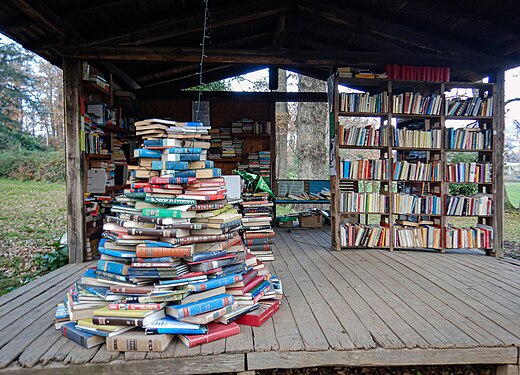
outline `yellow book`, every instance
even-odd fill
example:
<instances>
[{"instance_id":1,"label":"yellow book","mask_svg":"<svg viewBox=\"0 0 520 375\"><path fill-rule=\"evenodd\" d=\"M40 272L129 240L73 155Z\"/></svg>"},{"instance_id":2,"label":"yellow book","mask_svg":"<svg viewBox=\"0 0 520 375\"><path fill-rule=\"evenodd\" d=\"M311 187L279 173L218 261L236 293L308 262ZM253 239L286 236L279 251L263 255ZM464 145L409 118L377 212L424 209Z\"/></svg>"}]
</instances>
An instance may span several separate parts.
<instances>
[{"instance_id":1,"label":"yellow book","mask_svg":"<svg viewBox=\"0 0 520 375\"><path fill-rule=\"evenodd\" d=\"M89 319L82 319L78 320L77 324L80 326L90 328L100 329L105 331L114 332L118 331L120 329L126 327L124 326L104 325L100 325L92 323L92 318L87 318Z\"/></svg>"},{"instance_id":2,"label":"yellow book","mask_svg":"<svg viewBox=\"0 0 520 375\"><path fill-rule=\"evenodd\" d=\"M93 314L94 316L113 317L118 317L139 318L143 318L150 314L157 312L157 310L110 310L107 305L105 307L95 310Z\"/></svg>"}]
</instances>

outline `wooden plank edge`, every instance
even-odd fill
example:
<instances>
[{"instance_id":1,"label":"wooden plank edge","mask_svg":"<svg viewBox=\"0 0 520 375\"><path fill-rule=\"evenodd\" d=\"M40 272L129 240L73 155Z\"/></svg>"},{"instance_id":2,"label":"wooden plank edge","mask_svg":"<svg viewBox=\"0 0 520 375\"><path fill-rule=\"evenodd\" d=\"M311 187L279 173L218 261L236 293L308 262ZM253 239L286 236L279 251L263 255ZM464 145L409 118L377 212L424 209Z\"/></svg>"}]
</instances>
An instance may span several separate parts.
<instances>
[{"instance_id":1,"label":"wooden plank edge","mask_svg":"<svg viewBox=\"0 0 520 375\"><path fill-rule=\"evenodd\" d=\"M221 373L240 372L245 371L245 354L220 354L209 357L203 357L199 356L191 357L180 357L165 359L132 361L116 360L109 363L98 364L66 365L55 363L44 366L39 365L29 369L16 366L12 366L0 371L0 373L13 374L22 374L61 375L69 374L75 375L110 374L141 375L144 373L172 373L172 370L176 374L202 374Z\"/></svg>"},{"instance_id":2,"label":"wooden plank edge","mask_svg":"<svg viewBox=\"0 0 520 375\"><path fill-rule=\"evenodd\" d=\"M280 368L300 368L326 366L346 366L355 367L390 366L438 365L487 364L516 364L518 353L516 347L492 348L461 348L439 349L382 349L382 348L367 350L337 351L332 350L317 352L255 352L247 354L247 364L248 370L258 370Z\"/></svg>"}]
</instances>

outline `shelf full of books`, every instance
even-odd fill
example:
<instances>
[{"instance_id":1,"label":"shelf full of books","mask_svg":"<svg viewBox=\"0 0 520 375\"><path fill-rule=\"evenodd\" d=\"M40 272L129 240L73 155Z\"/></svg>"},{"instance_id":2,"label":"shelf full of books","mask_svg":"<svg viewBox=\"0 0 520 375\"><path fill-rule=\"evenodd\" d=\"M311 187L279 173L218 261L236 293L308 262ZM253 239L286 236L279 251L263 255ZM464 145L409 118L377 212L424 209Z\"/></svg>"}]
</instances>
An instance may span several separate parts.
<instances>
[{"instance_id":1,"label":"shelf full of books","mask_svg":"<svg viewBox=\"0 0 520 375\"><path fill-rule=\"evenodd\" d=\"M494 167L493 158L494 136L494 84L462 84L460 88L456 84L439 79L422 81L389 79L384 76L350 78L344 73L330 77L329 87L334 89L330 104L332 127L334 166L331 170L332 247L337 250L353 248L424 249L442 251L464 249L479 249L491 254L493 247L496 209L493 186ZM339 84L348 86L349 82L367 92L339 93ZM343 191L342 187L345 182L354 183L354 191Z\"/></svg>"}]
</instances>

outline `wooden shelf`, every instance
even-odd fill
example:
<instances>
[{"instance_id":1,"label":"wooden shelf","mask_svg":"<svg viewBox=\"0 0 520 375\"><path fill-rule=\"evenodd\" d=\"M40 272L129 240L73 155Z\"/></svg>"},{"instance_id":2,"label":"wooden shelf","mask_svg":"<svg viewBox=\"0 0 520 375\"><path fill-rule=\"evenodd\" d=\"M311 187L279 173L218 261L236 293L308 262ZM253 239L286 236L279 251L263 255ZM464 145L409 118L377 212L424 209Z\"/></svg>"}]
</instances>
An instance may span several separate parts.
<instances>
[{"instance_id":1,"label":"wooden shelf","mask_svg":"<svg viewBox=\"0 0 520 375\"><path fill-rule=\"evenodd\" d=\"M405 182L422 183L429 183L438 184L443 182L441 181L432 181L414 180L397 180L393 179L392 182Z\"/></svg>"},{"instance_id":2,"label":"wooden shelf","mask_svg":"<svg viewBox=\"0 0 520 375\"><path fill-rule=\"evenodd\" d=\"M389 179L353 179L339 178L339 181L352 182L389 182Z\"/></svg>"},{"instance_id":3,"label":"wooden shelf","mask_svg":"<svg viewBox=\"0 0 520 375\"><path fill-rule=\"evenodd\" d=\"M241 163L243 159L241 158L223 158L219 159L207 159L216 163L221 163L230 162L228 163L235 162L233 163L239 162Z\"/></svg>"},{"instance_id":4,"label":"wooden shelf","mask_svg":"<svg viewBox=\"0 0 520 375\"><path fill-rule=\"evenodd\" d=\"M480 116L445 116L446 120L487 120L491 121L493 118L494 117Z\"/></svg>"},{"instance_id":5,"label":"wooden shelf","mask_svg":"<svg viewBox=\"0 0 520 375\"><path fill-rule=\"evenodd\" d=\"M372 149L379 150L386 149L389 147L387 146L361 146L343 145L339 145L339 148L342 149Z\"/></svg>"},{"instance_id":6,"label":"wooden shelf","mask_svg":"<svg viewBox=\"0 0 520 375\"><path fill-rule=\"evenodd\" d=\"M493 151L494 150L484 149L445 149L446 152L461 152L484 153L492 153Z\"/></svg>"},{"instance_id":7,"label":"wooden shelf","mask_svg":"<svg viewBox=\"0 0 520 375\"><path fill-rule=\"evenodd\" d=\"M430 114L420 114L400 113L391 113L392 117L395 118L413 118L432 119L440 119L442 115Z\"/></svg>"},{"instance_id":8,"label":"wooden shelf","mask_svg":"<svg viewBox=\"0 0 520 375\"><path fill-rule=\"evenodd\" d=\"M389 247L388 246L380 247L365 247L361 246L357 247L355 246L351 247L347 246L341 246L341 249L362 250L372 250L385 249L389 249Z\"/></svg>"},{"instance_id":9,"label":"wooden shelf","mask_svg":"<svg viewBox=\"0 0 520 375\"><path fill-rule=\"evenodd\" d=\"M441 248L437 248L419 247L398 247L394 246L393 249L398 250L421 250L438 251L442 251L442 249Z\"/></svg>"},{"instance_id":10,"label":"wooden shelf","mask_svg":"<svg viewBox=\"0 0 520 375\"><path fill-rule=\"evenodd\" d=\"M445 217L456 218L491 218L494 216L492 215L444 215Z\"/></svg>"},{"instance_id":11,"label":"wooden shelf","mask_svg":"<svg viewBox=\"0 0 520 375\"><path fill-rule=\"evenodd\" d=\"M232 134L230 135L234 138L269 138L272 136L269 134L247 134L241 133L243 134Z\"/></svg>"},{"instance_id":12,"label":"wooden shelf","mask_svg":"<svg viewBox=\"0 0 520 375\"><path fill-rule=\"evenodd\" d=\"M105 132L112 133L120 133L130 135L135 135L135 132L127 129L125 129L111 125L107 125L103 126L98 126L97 128Z\"/></svg>"},{"instance_id":13,"label":"wooden shelf","mask_svg":"<svg viewBox=\"0 0 520 375\"><path fill-rule=\"evenodd\" d=\"M338 213L343 216L350 215L382 215L386 216L390 215L389 213L371 212L344 212L342 211Z\"/></svg>"},{"instance_id":14,"label":"wooden shelf","mask_svg":"<svg viewBox=\"0 0 520 375\"><path fill-rule=\"evenodd\" d=\"M389 113L385 112L386 113L368 112L350 112L340 111L342 112L338 112L338 115L342 117L387 117Z\"/></svg>"},{"instance_id":15,"label":"wooden shelf","mask_svg":"<svg viewBox=\"0 0 520 375\"><path fill-rule=\"evenodd\" d=\"M396 215L414 216L422 216L437 217L441 217L444 215L440 214L426 214L420 213L422 214L412 213L396 213L392 214L398 216Z\"/></svg>"},{"instance_id":16,"label":"wooden shelf","mask_svg":"<svg viewBox=\"0 0 520 375\"><path fill-rule=\"evenodd\" d=\"M110 154L95 154L87 153L85 154L86 158L93 159L99 159L104 160L111 159L112 155Z\"/></svg>"},{"instance_id":17,"label":"wooden shelf","mask_svg":"<svg viewBox=\"0 0 520 375\"><path fill-rule=\"evenodd\" d=\"M122 190L129 187L129 185L127 184L123 185L118 185L107 187L106 186L105 193L116 191L119 190Z\"/></svg>"},{"instance_id":18,"label":"wooden shelf","mask_svg":"<svg viewBox=\"0 0 520 375\"><path fill-rule=\"evenodd\" d=\"M491 185L494 183L490 182L456 182L446 181L447 184L469 184L486 185Z\"/></svg>"},{"instance_id":19,"label":"wooden shelf","mask_svg":"<svg viewBox=\"0 0 520 375\"><path fill-rule=\"evenodd\" d=\"M391 148L394 150L399 151L427 151L436 152L440 152L443 150L440 148L424 148L416 147L418 148L412 147L396 147L392 146Z\"/></svg>"}]
</instances>

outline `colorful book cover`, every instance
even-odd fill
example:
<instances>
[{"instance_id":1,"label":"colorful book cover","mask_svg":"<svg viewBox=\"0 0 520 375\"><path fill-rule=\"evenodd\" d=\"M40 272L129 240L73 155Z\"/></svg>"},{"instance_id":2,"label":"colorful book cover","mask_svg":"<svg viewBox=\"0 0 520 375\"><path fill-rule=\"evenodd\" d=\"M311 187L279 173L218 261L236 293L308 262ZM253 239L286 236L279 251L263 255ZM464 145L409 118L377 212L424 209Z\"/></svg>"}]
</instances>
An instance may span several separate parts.
<instances>
[{"instance_id":1,"label":"colorful book cover","mask_svg":"<svg viewBox=\"0 0 520 375\"><path fill-rule=\"evenodd\" d=\"M229 305L233 304L234 300L232 296L227 294L222 294L217 296L186 304L176 305L166 307L166 313L171 316L178 319L190 316L198 315L209 311L216 310Z\"/></svg>"},{"instance_id":2,"label":"colorful book cover","mask_svg":"<svg viewBox=\"0 0 520 375\"><path fill-rule=\"evenodd\" d=\"M238 282L242 280L242 275L237 274L235 275L230 275L223 277L216 278L209 280L205 282L194 284L188 284L187 289L195 292L199 292L224 286L232 284Z\"/></svg>"},{"instance_id":3,"label":"colorful book cover","mask_svg":"<svg viewBox=\"0 0 520 375\"><path fill-rule=\"evenodd\" d=\"M228 324L224 324L212 322L207 325L208 329L208 333L201 335L180 335L179 338L186 346L191 347L211 342L232 336L240 333L240 328L237 324L233 322Z\"/></svg>"}]
</instances>

